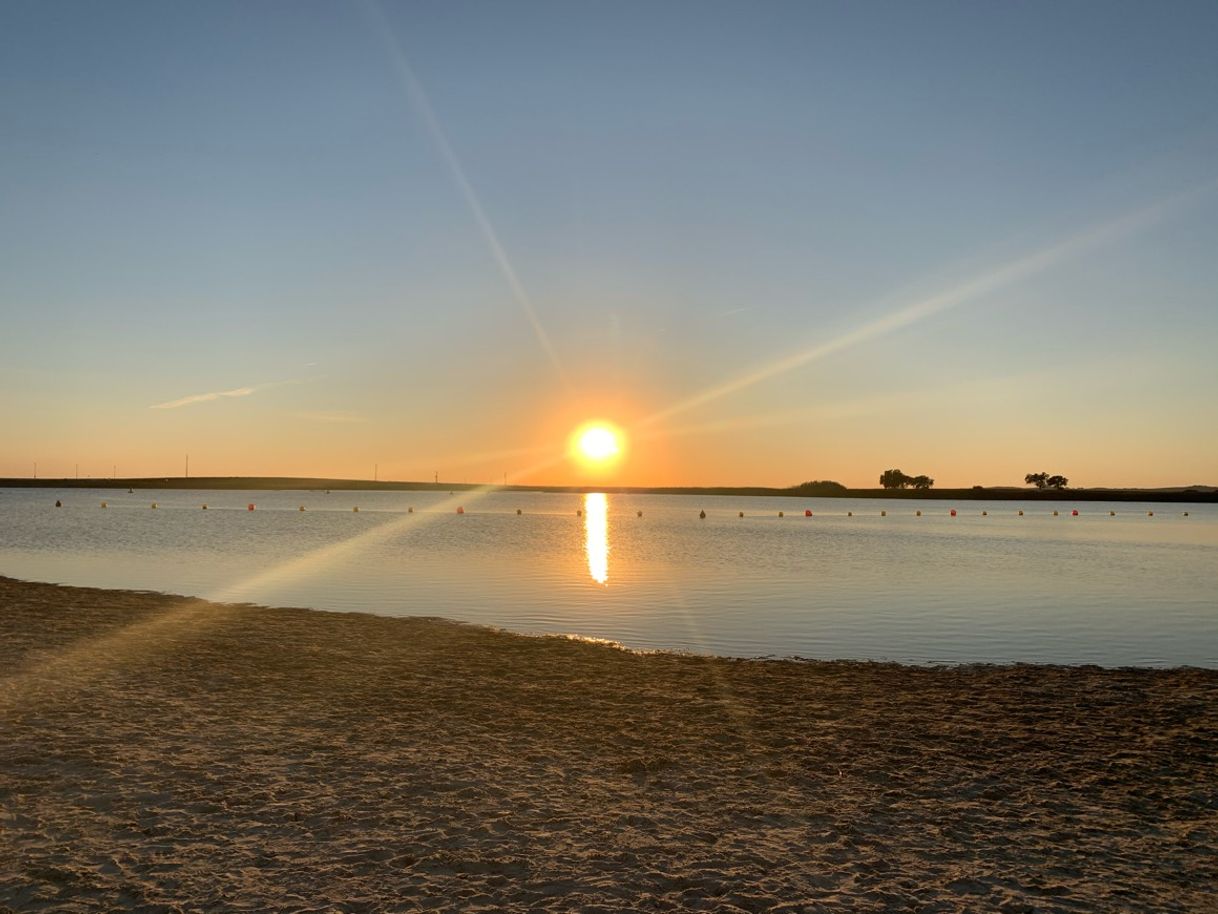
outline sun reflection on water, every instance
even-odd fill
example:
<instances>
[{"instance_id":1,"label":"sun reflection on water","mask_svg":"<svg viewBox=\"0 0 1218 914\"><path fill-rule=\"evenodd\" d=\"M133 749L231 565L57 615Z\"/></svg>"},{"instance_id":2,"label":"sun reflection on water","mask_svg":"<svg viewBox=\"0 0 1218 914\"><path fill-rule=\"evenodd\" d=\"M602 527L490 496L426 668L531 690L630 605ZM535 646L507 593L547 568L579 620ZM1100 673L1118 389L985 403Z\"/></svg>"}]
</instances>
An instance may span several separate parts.
<instances>
[{"instance_id":1,"label":"sun reflection on water","mask_svg":"<svg viewBox=\"0 0 1218 914\"><path fill-rule=\"evenodd\" d=\"M600 584L606 584L608 577L608 557L609 551L607 505L607 496L603 493L586 493L584 503L585 541L589 572L593 580Z\"/></svg>"}]
</instances>

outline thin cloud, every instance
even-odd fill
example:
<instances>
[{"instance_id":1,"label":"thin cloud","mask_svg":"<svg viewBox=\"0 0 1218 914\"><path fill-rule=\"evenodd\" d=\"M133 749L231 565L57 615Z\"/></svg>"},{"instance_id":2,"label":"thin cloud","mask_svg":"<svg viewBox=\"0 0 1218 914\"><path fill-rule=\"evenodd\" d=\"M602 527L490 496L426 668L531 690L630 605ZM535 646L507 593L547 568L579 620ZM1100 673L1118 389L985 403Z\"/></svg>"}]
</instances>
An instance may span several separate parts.
<instances>
[{"instance_id":1,"label":"thin cloud","mask_svg":"<svg viewBox=\"0 0 1218 914\"><path fill-rule=\"evenodd\" d=\"M224 391L218 391L192 395L163 403L151 405L150 409L173 409L205 402L210 402L224 399L241 398L249 396L256 392L272 388L303 383L309 380L319 380L322 376L306 379L289 379L242 387Z\"/></svg>"},{"instance_id":2,"label":"thin cloud","mask_svg":"<svg viewBox=\"0 0 1218 914\"><path fill-rule=\"evenodd\" d=\"M224 398L239 398L248 396L254 393L258 388L254 387L241 387L235 389L191 395L163 403L152 405L150 409L173 409L198 403L214 401Z\"/></svg>"},{"instance_id":3,"label":"thin cloud","mask_svg":"<svg viewBox=\"0 0 1218 914\"><path fill-rule=\"evenodd\" d=\"M326 423L360 423L368 421L366 417L354 414L339 412L315 411L301 411L294 414L297 418Z\"/></svg>"}]
</instances>

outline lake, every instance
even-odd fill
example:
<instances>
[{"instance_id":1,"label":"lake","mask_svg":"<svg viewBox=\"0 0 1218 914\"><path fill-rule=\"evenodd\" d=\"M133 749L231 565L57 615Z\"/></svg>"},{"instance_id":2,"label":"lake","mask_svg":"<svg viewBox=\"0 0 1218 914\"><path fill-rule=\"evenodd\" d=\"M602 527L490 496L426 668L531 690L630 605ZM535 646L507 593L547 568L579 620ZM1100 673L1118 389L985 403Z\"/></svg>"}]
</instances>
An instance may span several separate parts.
<instances>
[{"instance_id":1,"label":"lake","mask_svg":"<svg viewBox=\"0 0 1218 914\"><path fill-rule=\"evenodd\" d=\"M637 649L679 650L727 655L888 660L919 663L1024 662L1218 666L1218 505L1115 503L976 502L521 493L158 491L0 488L0 575L81 585L164 591L213 599L394 615L438 616L517 631L604 639Z\"/></svg>"}]
</instances>

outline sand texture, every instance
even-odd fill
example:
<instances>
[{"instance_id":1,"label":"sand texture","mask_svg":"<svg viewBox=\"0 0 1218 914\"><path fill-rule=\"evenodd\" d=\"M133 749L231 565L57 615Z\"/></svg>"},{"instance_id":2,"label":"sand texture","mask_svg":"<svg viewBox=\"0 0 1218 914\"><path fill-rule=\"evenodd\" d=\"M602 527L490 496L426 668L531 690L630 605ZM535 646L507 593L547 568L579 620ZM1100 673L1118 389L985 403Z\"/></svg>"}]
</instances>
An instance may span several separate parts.
<instances>
[{"instance_id":1,"label":"sand texture","mask_svg":"<svg viewBox=\"0 0 1218 914\"><path fill-rule=\"evenodd\" d=\"M111 912L703 911L1218 912L1218 671L1021 667L929 668L881 664L745 661L629 652L563 639L527 638L441 621L213 604L155 594L58 587L0 579L0 911Z\"/></svg>"}]
</instances>

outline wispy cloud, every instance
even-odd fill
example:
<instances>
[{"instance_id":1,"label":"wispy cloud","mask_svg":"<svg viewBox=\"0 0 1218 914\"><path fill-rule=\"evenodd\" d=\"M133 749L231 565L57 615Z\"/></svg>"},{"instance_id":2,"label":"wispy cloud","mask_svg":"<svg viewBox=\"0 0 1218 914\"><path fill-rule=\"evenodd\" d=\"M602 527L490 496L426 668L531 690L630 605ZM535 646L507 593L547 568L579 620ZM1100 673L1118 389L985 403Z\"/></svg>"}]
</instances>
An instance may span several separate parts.
<instances>
[{"instance_id":1,"label":"wispy cloud","mask_svg":"<svg viewBox=\"0 0 1218 914\"><path fill-rule=\"evenodd\" d=\"M300 384L310 380L317 380L325 376L318 376L313 378L303 379L299 378L282 380L241 387L222 391L217 391L191 395L174 400L152 405L150 409L174 409L199 403L210 402L225 399L241 398L249 396L258 391L289 385Z\"/></svg>"},{"instance_id":2,"label":"wispy cloud","mask_svg":"<svg viewBox=\"0 0 1218 914\"><path fill-rule=\"evenodd\" d=\"M173 409L198 403L214 401L225 398L237 398L249 396L259 388L252 387L242 387L229 390L190 395L182 398L158 404L152 405L151 409Z\"/></svg>"}]
</instances>

